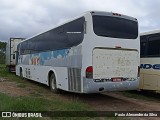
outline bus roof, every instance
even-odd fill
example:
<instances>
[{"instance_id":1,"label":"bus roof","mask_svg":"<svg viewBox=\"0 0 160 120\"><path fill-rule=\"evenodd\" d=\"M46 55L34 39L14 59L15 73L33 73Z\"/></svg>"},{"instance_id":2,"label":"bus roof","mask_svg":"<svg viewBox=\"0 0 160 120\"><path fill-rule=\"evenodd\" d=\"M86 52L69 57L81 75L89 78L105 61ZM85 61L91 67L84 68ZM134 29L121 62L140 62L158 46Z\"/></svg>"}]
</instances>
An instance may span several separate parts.
<instances>
[{"instance_id":1,"label":"bus roof","mask_svg":"<svg viewBox=\"0 0 160 120\"><path fill-rule=\"evenodd\" d=\"M112 15L119 16L119 17L128 19L136 21L138 20L136 18L121 14L112 12L100 11L88 11L78 16L73 18L73 19L68 20L65 22L64 22L61 24L54 26L54 27L42 32L35 35L31 37L27 38L21 42L23 42L26 41L32 38L42 34L51 30L58 27L70 22L79 18L82 17L87 14L102 15L107 15L111 16Z\"/></svg>"},{"instance_id":2,"label":"bus roof","mask_svg":"<svg viewBox=\"0 0 160 120\"><path fill-rule=\"evenodd\" d=\"M117 17L115 16L122 18L131 20L136 21L137 21L137 19L133 17L122 14L113 12L97 11L91 11L89 12L93 15L99 15L108 16L112 16Z\"/></svg>"},{"instance_id":3,"label":"bus roof","mask_svg":"<svg viewBox=\"0 0 160 120\"><path fill-rule=\"evenodd\" d=\"M160 33L160 30L151 30L153 31L149 31L140 33L140 36L144 35L148 35L153 34Z\"/></svg>"}]
</instances>

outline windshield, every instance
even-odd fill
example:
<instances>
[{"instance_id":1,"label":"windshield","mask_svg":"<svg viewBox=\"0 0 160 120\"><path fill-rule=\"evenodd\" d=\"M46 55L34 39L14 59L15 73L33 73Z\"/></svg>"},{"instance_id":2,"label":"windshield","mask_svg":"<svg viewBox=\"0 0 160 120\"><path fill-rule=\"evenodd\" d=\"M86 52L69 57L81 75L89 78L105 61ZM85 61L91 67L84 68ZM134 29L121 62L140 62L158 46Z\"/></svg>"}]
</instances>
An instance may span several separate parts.
<instances>
[{"instance_id":1,"label":"windshield","mask_svg":"<svg viewBox=\"0 0 160 120\"><path fill-rule=\"evenodd\" d=\"M138 23L135 21L127 19L116 17L109 16L105 16L93 15L93 28L96 35L100 36L116 38L132 39L136 39L138 35Z\"/></svg>"}]
</instances>

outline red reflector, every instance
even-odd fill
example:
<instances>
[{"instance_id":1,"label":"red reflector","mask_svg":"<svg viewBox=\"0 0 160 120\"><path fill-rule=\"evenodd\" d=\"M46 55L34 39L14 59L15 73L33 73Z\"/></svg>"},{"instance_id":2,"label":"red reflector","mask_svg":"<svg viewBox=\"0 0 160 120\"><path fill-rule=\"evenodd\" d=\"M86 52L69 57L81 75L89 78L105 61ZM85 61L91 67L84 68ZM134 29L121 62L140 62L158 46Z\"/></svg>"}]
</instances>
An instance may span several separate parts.
<instances>
[{"instance_id":1,"label":"red reflector","mask_svg":"<svg viewBox=\"0 0 160 120\"><path fill-rule=\"evenodd\" d=\"M92 73L93 72L93 68L94 67L90 66L86 68L86 72Z\"/></svg>"}]
</instances>

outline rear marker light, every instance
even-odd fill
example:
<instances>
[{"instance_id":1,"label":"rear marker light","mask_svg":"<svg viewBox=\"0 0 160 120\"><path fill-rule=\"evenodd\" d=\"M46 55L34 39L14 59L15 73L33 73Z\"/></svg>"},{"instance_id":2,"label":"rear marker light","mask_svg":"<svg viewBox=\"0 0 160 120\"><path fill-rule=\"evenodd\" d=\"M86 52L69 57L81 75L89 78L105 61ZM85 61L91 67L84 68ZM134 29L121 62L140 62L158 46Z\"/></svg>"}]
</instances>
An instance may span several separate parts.
<instances>
[{"instance_id":1,"label":"rear marker light","mask_svg":"<svg viewBox=\"0 0 160 120\"><path fill-rule=\"evenodd\" d=\"M121 14L116 13L112 13L112 14L117 16L121 16Z\"/></svg>"},{"instance_id":2,"label":"rear marker light","mask_svg":"<svg viewBox=\"0 0 160 120\"><path fill-rule=\"evenodd\" d=\"M121 48L121 46L115 46L115 48Z\"/></svg>"},{"instance_id":3,"label":"rear marker light","mask_svg":"<svg viewBox=\"0 0 160 120\"><path fill-rule=\"evenodd\" d=\"M93 68L94 67L90 66L86 68L86 78L93 78Z\"/></svg>"}]
</instances>

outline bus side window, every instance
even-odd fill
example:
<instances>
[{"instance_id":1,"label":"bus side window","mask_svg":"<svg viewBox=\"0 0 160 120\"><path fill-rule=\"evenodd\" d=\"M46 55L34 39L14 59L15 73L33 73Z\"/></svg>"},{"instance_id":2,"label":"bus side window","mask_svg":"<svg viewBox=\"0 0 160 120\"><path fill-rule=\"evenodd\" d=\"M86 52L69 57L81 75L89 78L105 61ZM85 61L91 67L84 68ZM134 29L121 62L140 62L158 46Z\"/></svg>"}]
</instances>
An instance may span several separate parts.
<instances>
[{"instance_id":1,"label":"bus side window","mask_svg":"<svg viewBox=\"0 0 160 120\"><path fill-rule=\"evenodd\" d=\"M160 56L160 46L159 48L160 44L160 36L155 36L150 38L149 37L148 46L148 55L152 56L156 56L154 57L159 56Z\"/></svg>"},{"instance_id":2,"label":"bus side window","mask_svg":"<svg viewBox=\"0 0 160 120\"><path fill-rule=\"evenodd\" d=\"M141 48L140 52L141 56L144 56L145 54L146 46L146 42L141 42L140 50Z\"/></svg>"},{"instance_id":3,"label":"bus side window","mask_svg":"<svg viewBox=\"0 0 160 120\"><path fill-rule=\"evenodd\" d=\"M60 34L64 33L64 27L62 26L63 27L59 27L58 32Z\"/></svg>"},{"instance_id":4,"label":"bus side window","mask_svg":"<svg viewBox=\"0 0 160 120\"><path fill-rule=\"evenodd\" d=\"M141 57L145 57L146 56L147 42L147 38L145 37L140 37L140 42L141 40L140 45L140 53Z\"/></svg>"},{"instance_id":5,"label":"bus side window","mask_svg":"<svg viewBox=\"0 0 160 120\"><path fill-rule=\"evenodd\" d=\"M85 21L84 24L84 34L88 33L87 32L87 21Z\"/></svg>"},{"instance_id":6,"label":"bus side window","mask_svg":"<svg viewBox=\"0 0 160 120\"><path fill-rule=\"evenodd\" d=\"M15 59L15 54L13 54L13 59Z\"/></svg>"}]
</instances>

